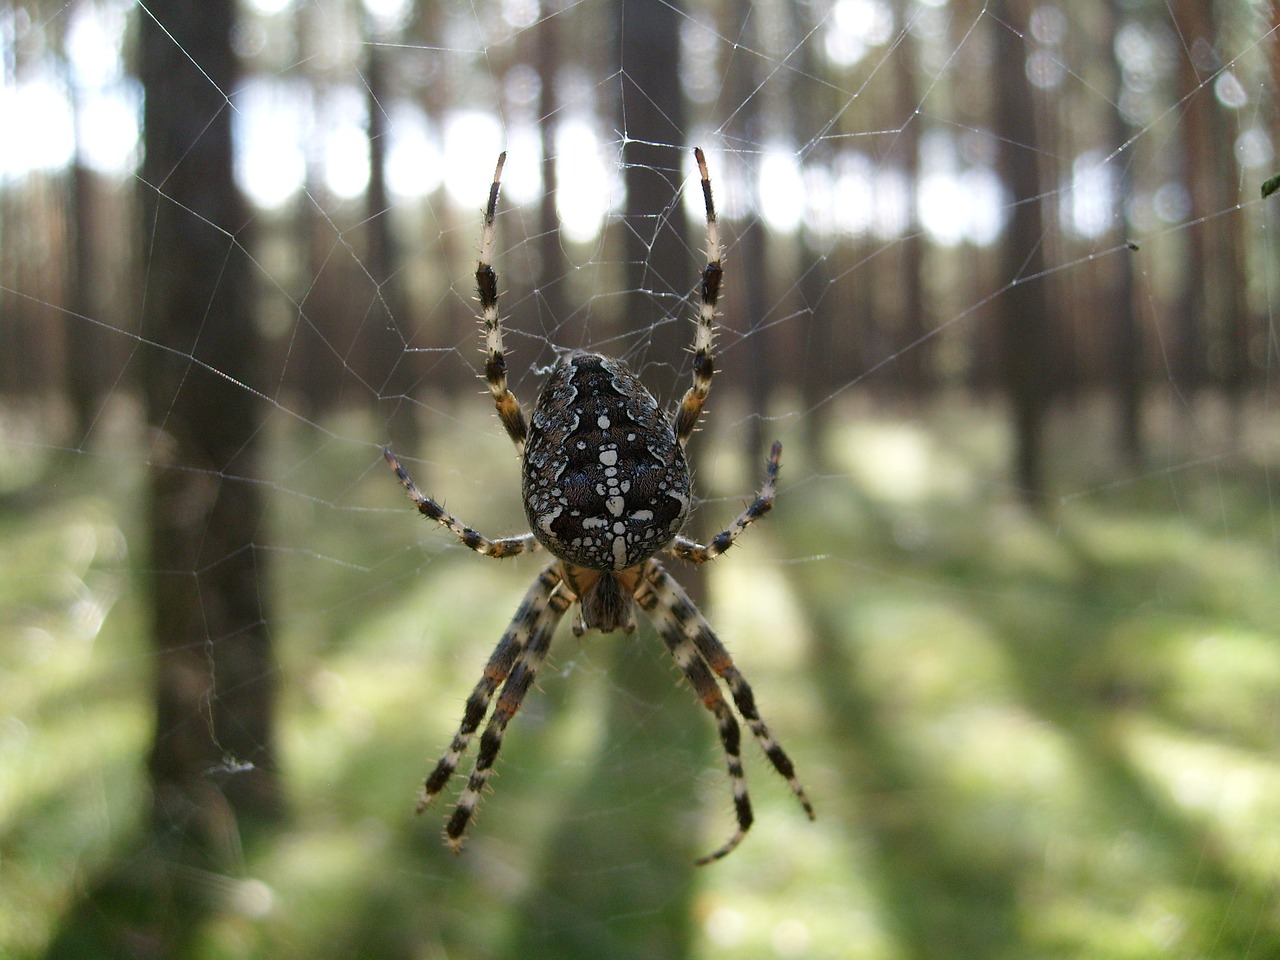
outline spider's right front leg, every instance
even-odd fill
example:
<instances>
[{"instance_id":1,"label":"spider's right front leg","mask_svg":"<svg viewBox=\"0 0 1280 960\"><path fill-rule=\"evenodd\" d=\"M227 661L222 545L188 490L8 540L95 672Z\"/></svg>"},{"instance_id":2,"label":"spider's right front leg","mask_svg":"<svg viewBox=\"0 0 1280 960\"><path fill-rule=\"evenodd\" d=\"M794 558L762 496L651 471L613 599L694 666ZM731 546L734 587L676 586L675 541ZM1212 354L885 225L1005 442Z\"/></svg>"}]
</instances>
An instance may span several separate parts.
<instances>
[{"instance_id":1,"label":"spider's right front leg","mask_svg":"<svg viewBox=\"0 0 1280 960\"><path fill-rule=\"evenodd\" d=\"M492 540L462 523L435 501L423 495L396 458L389 449L384 449L384 456L406 490L409 497L424 516L449 529L465 546L483 555L496 558L504 558L537 549L538 544L532 533L514 537Z\"/></svg>"},{"instance_id":2,"label":"spider's right front leg","mask_svg":"<svg viewBox=\"0 0 1280 960\"><path fill-rule=\"evenodd\" d=\"M482 229L479 259L475 276L481 309L481 320L484 328L486 357L485 376L501 422L517 449L518 455L522 456L527 432L527 423L518 401L508 387L501 318L498 309L497 275L492 265L495 235L494 224L501 177L506 155L505 151L499 156L491 186Z\"/></svg>"}]
</instances>

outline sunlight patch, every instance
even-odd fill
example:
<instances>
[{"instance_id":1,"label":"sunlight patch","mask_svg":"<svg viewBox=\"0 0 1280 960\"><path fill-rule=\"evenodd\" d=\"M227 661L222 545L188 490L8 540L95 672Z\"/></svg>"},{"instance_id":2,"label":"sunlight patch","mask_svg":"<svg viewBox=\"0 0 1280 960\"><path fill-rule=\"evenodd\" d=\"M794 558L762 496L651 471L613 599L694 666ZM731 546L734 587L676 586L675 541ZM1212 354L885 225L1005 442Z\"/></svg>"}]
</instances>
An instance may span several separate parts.
<instances>
[{"instance_id":1,"label":"sunlight patch","mask_svg":"<svg viewBox=\"0 0 1280 960\"><path fill-rule=\"evenodd\" d=\"M1272 828L1280 818L1280 764L1270 752L1248 751L1148 717L1130 717L1123 731L1130 755L1136 767L1184 813L1211 830L1239 871L1270 886L1280 881L1280 839Z\"/></svg>"},{"instance_id":2,"label":"sunlight patch","mask_svg":"<svg viewBox=\"0 0 1280 960\"><path fill-rule=\"evenodd\" d=\"M917 422L882 420L878 422L857 422L846 427L835 451L868 495L885 502L904 504L916 503L937 497L958 497L970 491L974 479L961 462L940 449L922 424Z\"/></svg>"}]
</instances>

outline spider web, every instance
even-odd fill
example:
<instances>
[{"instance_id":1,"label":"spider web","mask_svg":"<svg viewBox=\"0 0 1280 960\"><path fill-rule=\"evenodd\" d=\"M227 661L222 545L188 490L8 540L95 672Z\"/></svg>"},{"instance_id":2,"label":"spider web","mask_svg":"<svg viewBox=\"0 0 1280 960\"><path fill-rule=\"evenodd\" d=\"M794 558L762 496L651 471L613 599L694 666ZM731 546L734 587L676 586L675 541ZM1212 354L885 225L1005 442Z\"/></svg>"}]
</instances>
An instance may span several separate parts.
<instances>
[{"instance_id":1,"label":"spider web","mask_svg":"<svg viewBox=\"0 0 1280 960\"><path fill-rule=\"evenodd\" d=\"M281 780L292 819L263 841L227 829L228 859L202 876L201 949L237 956L493 956L544 936L548 953L637 956L1272 955L1280 944L1275 912L1280 527L1274 503L1276 356L1272 206L1258 188L1275 170L1274 14L1265 4L1215 4L1212 39L1192 35L1187 4L1134 1L1089 5L867 0L679 9L669 58L684 104L659 136L616 107L640 82L617 58L609 7L512 0L415 11L398 3L246 3L235 41L245 77L225 94L237 137L236 175L252 206L252 240L226 239L251 257L264 363L249 377L210 361L199 344L176 355L264 404L259 465L213 465L216 482L260 488L269 513L252 545L268 584ZM156 449L139 407L136 372L163 345L139 333L140 299L127 277L132 190L167 192L138 178L140 89L121 54L151 7L117 0L2 7L7 127L25 133L3 164L5 337L41 372L68 342L95 343L91 415L77 420L65 384L31 386L10 360L1 470L15 586L0 746L13 763L0 795L26 915L5 917L0 944L39 953L69 914L76 877L37 866L67 853L86 875L120 857L144 807L155 654L147 641L145 487ZM497 152L507 150L496 258L512 388L529 411L547 368L565 348L625 358L665 404L689 383L695 287L705 254L691 146L706 149L727 252L716 382L694 448L697 536L728 524L759 484L769 439L785 445L777 510L708 571L672 568L732 650L816 803L819 820L808 824L751 743L743 743L758 823L724 864L691 872L733 823L713 725L652 635L573 638L566 628L508 736L464 857L451 859L436 844L445 803L414 820L411 791L453 734L466 696L542 560L486 561L416 517L381 457L390 442L423 491L490 537L524 531L517 463L483 388L473 278L481 212ZM1039 504L1026 504L1000 353L999 306L1039 284L1053 311ZM71 205L68 166L77 143L99 205L88 300L42 263ZM1142 353L1141 451L1126 449L1114 386L1121 347L1101 320L1127 274ZM1037 132L1000 139L995 64L1009 44L1025 62ZM1230 168L1197 168L1182 130L1210 122ZM1180 367L1185 297L1203 313L1200 379ZM1041 209L1039 231L1011 269L998 250L1028 203ZM1012 198L999 167L1004 147L1041 176L1034 198ZM626 191L638 172L665 182L660 205L629 216ZM386 204L370 208L370 126L384 153ZM223 787L255 766L229 747L208 780ZM1215 307L1234 298L1248 331L1238 335ZM1202 243L1206 301L1185 273ZM231 694L210 686L202 722ZM202 643L211 664L227 639L209 632Z\"/></svg>"}]
</instances>

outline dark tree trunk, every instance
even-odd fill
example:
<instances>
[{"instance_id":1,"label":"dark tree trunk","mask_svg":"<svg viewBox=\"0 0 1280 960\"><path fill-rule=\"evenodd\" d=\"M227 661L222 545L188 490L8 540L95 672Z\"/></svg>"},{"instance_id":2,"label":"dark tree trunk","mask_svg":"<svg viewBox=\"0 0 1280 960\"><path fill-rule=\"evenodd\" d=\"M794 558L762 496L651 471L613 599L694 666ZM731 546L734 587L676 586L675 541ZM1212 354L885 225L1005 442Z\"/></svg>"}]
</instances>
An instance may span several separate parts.
<instances>
[{"instance_id":1,"label":"dark tree trunk","mask_svg":"<svg viewBox=\"0 0 1280 960\"><path fill-rule=\"evenodd\" d=\"M1021 0L993 0L990 9L994 35L996 92L994 125L999 147L999 170L1010 200L1010 218L1001 241L999 281L1010 285L995 302L1000 339L1002 379L1012 407L1015 441L1015 479L1022 498L1037 505L1043 498L1042 434L1050 393L1050 316L1044 281L1043 227L1034 104L1025 69L1026 55L1021 38L1027 35L1027 16Z\"/></svg>"},{"instance_id":2,"label":"dark tree trunk","mask_svg":"<svg viewBox=\"0 0 1280 960\"><path fill-rule=\"evenodd\" d=\"M932 326L927 317L924 290L925 237L917 212L920 165L921 117L916 111L919 101L916 82L916 42L909 29L902 35L893 53L895 100L894 109L896 122L903 125L895 143L894 156L901 165L906 186L908 218L901 241L897 274L900 284L898 303L900 314L897 339L898 367L906 394L919 397L928 392L932 381L931 362L934 342L926 336ZM899 13L906 23L913 13L906 4L900 4Z\"/></svg>"},{"instance_id":3,"label":"dark tree trunk","mask_svg":"<svg viewBox=\"0 0 1280 960\"><path fill-rule=\"evenodd\" d=\"M695 288L694 261L688 256L686 243L691 234L678 197L685 160L685 114L678 74L680 4L654 0L615 0L619 12L618 34L621 69L618 125L626 136L623 157L627 204L624 220L626 283L629 298L624 320L631 332L650 328L665 315L680 317L681 323L657 326L646 355L646 380L662 401L677 395L687 383L676 378L676 371L687 373L692 332L687 294ZM648 290L663 294L657 301Z\"/></svg>"},{"instance_id":4,"label":"dark tree trunk","mask_svg":"<svg viewBox=\"0 0 1280 960\"><path fill-rule=\"evenodd\" d=\"M106 392L103 357L110 355L112 344L109 334L96 323L87 323L79 318L87 317L100 320L95 288L100 279L94 241L97 213L100 206L97 178L81 161L78 148L69 179L69 205L68 300L71 313L70 324L65 340L67 386L77 443L83 443L95 423Z\"/></svg>"},{"instance_id":5,"label":"dark tree trunk","mask_svg":"<svg viewBox=\"0 0 1280 960\"><path fill-rule=\"evenodd\" d=\"M141 19L141 76L145 92L142 242L148 259L148 285L143 325L143 382L147 416L153 432L150 486L150 561L157 671L155 738L150 759L156 836L175 844L174 857L216 867L235 842L236 826L271 817L280 811L273 726L276 680L264 594L267 555L254 548L266 538L256 442L264 410L255 389L260 346L254 322L254 282L244 234L250 216L232 178L232 109L223 93L236 89L237 62L232 49L236 0L156 0Z\"/></svg>"},{"instance_id":6,"label":"dark tree trunk","mask_svg":"<svg viewBox=\"0 0 1280 960\"><path fill-rule=\"evenodd\" d=\"M747 205L748 213L734 224L733 253L726 275L725 305L731 324L747 338L736 352L744 369L738 371L732 381L745 386L746 409L761 415L751 418L746 443L747 462L756 463L771 438L766 439L764 415L768 409L771 390L771 362L780 359L770 343L772 338L765 324L765 312L771 300L770 261L776 252L754 198ZM755 70L764 39L756 31L758 10L750 3L729 7L729 33L741 45L729 55L721 96L723 104L734 104L726 131L730 144L755 144L763 142L761 113L766 107L764 95L753 95L760 83ZM740 182L749 190L755 173L754 158L748 160L749 176ZM711 170L713 188L721 171ZM730 238L722 236L722 244Z\"/></svg>"},{"instance_id":7,"label":"dark tree trunk","mask_svg":"<svg viewBox=\"0 0 1280 960\"><path fill-rule=\"evenodd\" d=\"M112 354L113 337L97 323L86 323L81 319L86 317L101 321L98 288L104 281L95 240L100 222L99 212L102 206L102 186L85 162L81 118L84 112L81 95L70 69L71 60L68 55L66 81L74 123L75 143L68 183L68 246L66 258L68 317L64 318L67 391L77 442L83 443L94 425L108 388L106 371L111 368L103 361ZM59 17L59 27L65 30L69 18Z\"/></svg>"},{"instance_id":8,"label":"dark tree trunk","mask_svg":"<svg viewBox=\"0 0 1280 960\"><path fill-rule=\"evenodd\" d=\"M1187 398L1199 391L1210 377L1209 352L1214 333L1222 329L1224 315L1235 294L1227 286L1226 251L1219 249L1222 218L1213 216L1223 209L1221 184L1228 175L1218 167L1215 145L1217 113L1213 91L1202 83L1220 66L1214 48L1213 11L1204 0L1180 0L1172 6L1182 45L1178 59L1176 93L1181 109L1183 178L1190 200L1190 212L1187 222L1182 286L1175 311L1173 370L1176 385Z\"/></svg>"},{"instance_id":9,"label":"dark tree trunk","mask_svg":"<svg viewBox=\"0 0 1280 960\"><path fill-rule=\"evenodd\" d=\"M571 307L565 293L568 279L556 203L559 187L556 166L556 136L559 113L556 88L558 68L563 61L560 38L561 17L551 16L543 22L537 36L534 54L540 83L538 118L542 152L543 188L539 209L538 264L538 305L543 317L543 329L555 331L562 344L584 345L585 331L581 316L570 323Z\"/></svg>"},{"instance_id":10,"label":"dark tree trunk","mask_svg":"<svg viewBox=\"0 0 1280 960\"><path fill-rule=\"evenodd\" d=\"M856 272L841 277L842 271L852 262L851 241L836 234L826 238L813 230L801 232L799 279L795 286L799 299L798 308L806 319L804 329L794 338L797 351L796 367L790 371L787 384L798 389L805 416L800 419L805 455L819 474L828 462L826 439L830 423L837 418L840 403L831 398L857 380L860 369L843 362L842 345L854 339L855 319L847 308L858 279ZM796 100L794 111L807 143L806 161L828 169L834 177L838 172L837 159L843 142L837 122L845 119L846 106L836 85L813 83ZM825 67L821 51L812 42L797 43L794 57L800 77L821 76ZM794 35L803 36L808 30L803 9L790 7Z\"/></svg>"},{"instance_id":11,"label":"dark tree trunk","mask_svg":"<svg viewBox=\"0 0 1280 960\"><path fill-rule=\"evenodd\" d=\"M46 953L46 960L145 957L168 960L191 957L205 914L217 906L208 878L240 870L244 837L281 814L273 728L276 677L264 596L267 555L254 549L265 537L255 438L262 426L252 268L244 244L248 212L232 180L231 106L223 92L236 89L236 60L231 48L237 0L154 0L139 19L140 76L145 96L140 220L147 271L139 357L151 446L149 453L149 571L155 658L155 725L148 766L153 793L140 847L125 854L88 887Z\"/></svg>"},{"instance_id":12,"label":"dark tree trunk","mask_svg":"<svg viewBox=\"0 0 1280 960\"><path fill-rule=\"evenodd\" d=\"M1113 259L1112 291L1108 306L1112 316L1114 352L1110 379L1114 388L1119 430L1118 434L1121 454L1135 466L1142 461L1143 441L1141 426L1143 373L1143 339L1134 302L1134 267L1131 255L1123 253ZM1111 81L1114 105L1109 112L1111 150L1120 151L1129 138L1127 125L1118 106L1123 92L1123 79L1121 70L1113 55L1108 61L1112 71ZM1117 178L1117 205L1122 212L1119 219L1120 229L1127 233L1127 220L1123 213L1132 194L1132 175L1130 162L1119 162L1114 165ZM1107 11L1109 18L1107 34L1113 41L1123 17L1121 0L1108 0ZM1127 237L1119 236L1116 241L1123 242ZM1114 41L1108 48L1114 50Z\"/></svg>"},{"instance_id":13,"label":"dark tree trunk","mask_svg":"<svg viewBox=\"0 0 1280 960\"><path fill-rule=\"evenodd\" d=\"M1205 380L1204 341L1202 314L1204 304L1200 295L1205 279L1207 244L1205 224L1194 221L1195 211L1204 207L1196 198L1205 189L1199 185L1206 175L1206 147L1203 143L1205 124L1203 113L1207 107L1206 94L1191 95L1182 114L1182 129L1184 181L1191 196L1193 217L1185 234L1181 286L1174 309L1172 345L1172 375L1176 386L1187 398L1197 393ZM1195 87L1198 78L1192 62L1185 55L1179 58L1178 83L1179 100ZM1193 6L1200 0L1192 0Z\"/></svg>"},{"instance_id":14,"label":"dark tree trunk","mask_svg":"<svg viewBox=\"0 0 1280 960\"><path fill-rule=\"evenodd\" d=\"M387 144L390 133L386 109L388 84L384 47L371 36L366 48L366 75L370 177L366 193L367 254L365 266L376 287L376 300L369 314L373 383L380 384L379 397L387 406L387 434L393 448L409 451L416 450L420 437L416 406L412 401L412 394L419 378L415 353L407 349L415 336L409 302L400 268L400 257L386 181Z\"/></svg>"}]
</instances>

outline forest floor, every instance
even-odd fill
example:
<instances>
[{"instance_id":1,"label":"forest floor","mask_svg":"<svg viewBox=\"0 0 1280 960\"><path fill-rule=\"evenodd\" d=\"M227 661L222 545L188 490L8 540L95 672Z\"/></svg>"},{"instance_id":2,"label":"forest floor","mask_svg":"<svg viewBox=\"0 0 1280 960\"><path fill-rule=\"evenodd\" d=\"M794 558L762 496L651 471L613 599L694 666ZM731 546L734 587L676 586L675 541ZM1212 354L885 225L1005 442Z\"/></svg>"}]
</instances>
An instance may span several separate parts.
<instances>
[{"instance_id":1,"label":"forest floor","mask_svg":"<svg viewBox=\"0 0 1280 960\"><path fill-rule=\"evenodd\" d=\"M745 843L721 863L691 866L731 832L732 806L712 723L651 632L577 639L563 626L535 690L512 726L465 852L452 857L438 835L457 785L420 819L411 814L416 785L449 740L483 664L538 569L538 557L496 563L474 555L416 517L374 448L331 441L375 431L354 415L328 433L276 425L268 462L271 520L256 546L273 569L271 627L279 663L279 750L289 815L277 828L244 838L229 824L226 868L198 878L203 897L189 955L216 958L568 957L1095 958L1280 956L1280 533L1273 426L1204 411L1194 430L1158 424L1146 467L1125 470L1108 457L1094 411L1080 408L1055 422L1048 467L1059 493L1037 514L1020 505L1003 478L1007 450L997 411L952 405L932 415L888 415L860 407L812 444L788 435L777 509L706 573L667 565L706 602L706 614L753 685L762 713L795 762L819 815L810 824L749 738L743 743L757 820ZM0 480L0 958L67 954L67 943L99 942L103 956L146 956L116 925L111 901L83 902L103 876L142 862L154 658L147 642L142 453L126 438L72 454L21 454L30 468ZM447 421L408 465L421 486L483 532L503 536L523 528L511 450L486 413ZM749 499L763 464L701 434L699 533L727 522ZM211 779L236 775L233 756Z\"/></svg>"}]
</instances>

